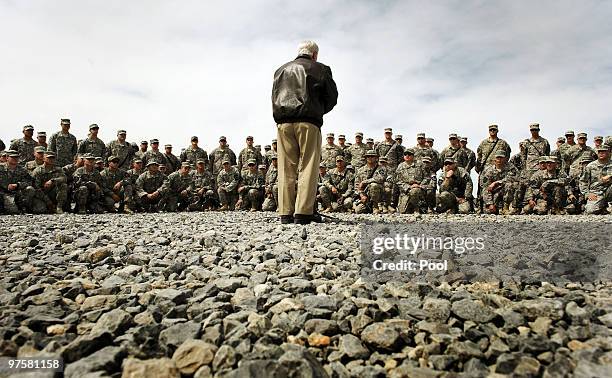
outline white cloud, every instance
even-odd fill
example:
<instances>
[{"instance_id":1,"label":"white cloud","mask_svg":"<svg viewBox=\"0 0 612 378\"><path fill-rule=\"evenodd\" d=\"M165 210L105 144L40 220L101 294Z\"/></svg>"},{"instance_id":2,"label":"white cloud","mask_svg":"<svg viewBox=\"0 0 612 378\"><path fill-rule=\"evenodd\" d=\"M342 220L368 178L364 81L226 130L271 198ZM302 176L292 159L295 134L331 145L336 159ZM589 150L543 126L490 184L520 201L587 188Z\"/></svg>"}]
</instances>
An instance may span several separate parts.
<instances>
[{"instance_id":1,"label":"white cloud","mask_svg":"<svg viewBox=\"0 0 612 378\"><path fill-rule=\"evenodd\" d=\"M99 123L104 140L112 139L117 129L126 128L131 142L156 137L179 148L188 144L189 136L196 134L208 150L215 147L218 135L226 135L234 149L242 148L245 135L252 133L263 146L276 136L269 102L273 70L294 56L297 43L304 38L314 38L321 47L320 60L331 66L340 91L338 107L325 118L324 130L351 135L358 129L379 140L383 127L391 126L412 146L416 132L423 131L436 138L436 147L442 149L449 131L467 135L473 148L486 134L486 125L498 122L501 135L515 147L519 139L528 135L528 123L541 122L544 136L552 140L568 128L591 134L611 134L609 104L612 93L612 23L612 3L596 1L494 2L473 1L419 2L322 1L314 3L271 1L211 2L121 1L4 1L0 3L0 31L4 36L4 53L0 65L1 102L3 107L0 136L5 142L20 135L21 126L32 123L38 129L53 133L62 117L71 117L76 137L84 137L89 123Z\"/></svg>"}]
</instances>

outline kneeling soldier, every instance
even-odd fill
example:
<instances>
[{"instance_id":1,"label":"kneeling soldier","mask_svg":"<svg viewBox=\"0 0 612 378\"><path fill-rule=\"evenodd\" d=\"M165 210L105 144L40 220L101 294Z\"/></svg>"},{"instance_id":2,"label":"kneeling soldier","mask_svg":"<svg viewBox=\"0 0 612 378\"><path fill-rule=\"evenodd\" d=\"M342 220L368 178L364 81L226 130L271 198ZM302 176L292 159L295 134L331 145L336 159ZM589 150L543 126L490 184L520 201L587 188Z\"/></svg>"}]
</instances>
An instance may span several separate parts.
<instances>
[{"instance_id":1,"label":"kneeling soldier","mask_svg":"<svg viewBox=\"0 0 612 378\"><path fill-rule=\"evenodd\" d=\"M398 187L400 191L398 210L401 214L409 214L420 211L420 204L425 198L425 190L430 179L428 172L424 170L423 165L417 165L414 160L414 151L411 147L404 150L404 161L398 165L395 175Z\"/></svg>"},{"instance_id":2,"label":"kneeling soldier","mask_svg":"<svg viewBox=\"0 0 612 378\"><path fill-rule=\"evenodd\" d=\"M145 212L156 212L161 210L160 201L163 205L163 196L161 189L166 177L164 174L159 171L159 162L152 160L147 163L147 170L139 176L136 182L136 193L140 201L141 206Z\"/></svg>"},{"instance_id":3,"label":"kneeling soldier","mask_svg":"<svg viewBox=\"0 0 612 378\"><path fill-rule=\"evenodd\" d=\"M257 211L260 207L263 189L265 185L265 179L263 175L258 172L257 163L255 159L252 159L247 162L248 170L241 172L242 177L238 190L240 198L236 206L241 210L246 210L250 205L250 211Z\"/></svg>"},{"instance_id":4,"label":"kneeling soldier","mask_svg":"<svg viewBox=\"0 0 612 378\"><path fill-rule=\"evenodd\" d=\"M355 213L360 214L372 211L375 214L380 214L379 203L382 208L382 202L383 186L385 178L384 174L386 173L378 164L377 160L378 156L374 150L370 150L366 152L366 165L360 168L357 172L355 178L355 192L357 199L354 206Z\"/></svg>"},{"instance_id":5,"label":"kneeling soldier","mask_svg":"<svg viewBox=\"0 0 612 378\"><path fill-rule=\"evenodd\" d=\"M605 144L597 147L597 155L598 159L588 164L585 168L580 179L580 190L585 196L587 200L585 207L585 214L606 214L608 203L612 202L612 163L610 157L610 146Z\"/></svg>"},{"instance_id":6,"label":"kneeling soldier","mask_svg":"<svg viewBox=\"0 0 612 378\"><path fill-rule=\"evenodd\" d=\"M271 163L266 174L265 200L262 205L262 211L275 211L277 207L278 201L278 172L277 155L273 153L270 158Z\"/></svg>"},{"instance_id":7,"label":"kneeling soldier","mask_svg":"<svg viewBox=\"0 0 612 378\"><path fill-rule=\"evenodd\" d=\"M240 181L240 173L237 168L230 165L230 159L224 159L222 165L223 168L218 172L217 178L218 194L221 205L220 211L234 210L237 199L237 188Z\"/></svg>"},{"instance_id":8,"label":"kneeling soldier","mask_svg":"<svg viewBox=\"0 0 612 378\"><path fill-rule=\"evenodd\" d=\"M63 214L63 208L67 200L67 179L62 168L55 166L55 153L50 151L45 152L43 165L35 168L32 174L34 181L34 186L37 190L39 199L43 201L47 211L59 214Z\"/></svg>"},{"instance_id":9,"label":"kneeling soldier","mask_svg":"<svg viewBox=\"0 0 612 378\"><path fill-rule=\"evenodd\" d=\"M214 179L210 171L206 169L206 161L200 158L201 159L197 159L196 169L190 173L193 180L191 204L189 206L189 211L199 211L213 209L219 205L215 195L214 185L215 187Z\"/></svg>"},{"instance_id":10,"label":"kneeling soldier","mask_svg":"<svg viewBox=\"0 0 612 378\"><path fill-rule=\"evenodd\" d=\"M79 214L84 214L88 211L92 213L97 213L101 212L99 202L103 194L103 180L98 170L95 166L95 162L96 158L90 154L86 154L84 157L84 163L83 167L78 168L73 175L75 192L74 193L74 199L77 206L77 210Z\"/></svg>"},{"instance_id":11,"label":"kneeling soldier","mask_svg":"<svg viewBox=\"0 0 612 378\"><path fill-rule=\"evenodd\" d=\"M551 213L560 215L565 214L565 205L567 194L565 186L568 181L568 178L566 173L558 169L557 160L555 156L548 156L545 158L546 164L546 170L540 170L533 174L530 180L528 190L526 196L528 203L524 206L523 211L526 215L533 212L540 215Z\"/></svg>"},{"instance_id":12,"label":"kneeling soldier","mask_svg":"<svg viewBox=\"0 0 612 378\"><path fill-rule=\"evenodd\" d=\"M470 202L472 198L473 184L470 176L465 169L457 166L454 158L450 157L445 157L443 171L439 179L439 193L436 200L437 204L437 212L441 213L445 212L466 214L470 213L471 209Z\"/></svg>"},{"instance_id":13,"label":"kneeling soldier","mask_svg":"<svg viewBox=\"0 0 612 378\"><path fill-rule=\"evenodd\" d=\"M353 174L346 169L344 158L343 156L336 156L336 167L330 170L327 175L326 179L323 184L324 186L321 191L321 197L324 207L323 212L340 211L348 211L352 210L353 183L354 179Z\"/></svg>"},{"instance_id":14,"label":"kneeling soldier","mask_svg":"<svg viewBox=\"0 0 612 378\"><path fill-rule=\"evenodd\" d=\"M516 187L516 181L519 175L518 170L513 165L506 162L506 154L502 151L498 151L495 156L494 164L486 167L481 174L481 179L483 190L484 211L488 214L498 214L499 209L503 207L502 214L506 216L510 212L509 208L510 204L513 200Z\"/></svg>"},{"instance_id":15,"label":"kneeling soldier","mask_svg":"<svg viewBox=\"0 0 612 378\"><path fill-rule=\"evenodd\" d=\"M160 190L164 194L165 202L165 210L169 212L174 212L186 209L190 201L193 188L193 178L190 174L191 167L190 162L186 161L181 163L181 167L179 170L168 175Z\"/></svg>"},{"instance_id":16,"label":"kneeling soldier","mask_svg":"<svg viewBox=\"0 0 612 378\"><path fill-rule=\"evenodd\" d=\"M107 211L115 213L115 203L119 204L118 212L132 213L135 209L135 205L133 199L133 188L130 175L125 171L119 168L120 159L116 156L110 156L108 159L108 166L100 173L104 180L105 191L104 200L104 205Z\"/></svg>"},{"instance_id":17,"label":"kneeling soldier","mask_svg":"<svg viewBox=\"0 0 612 378\"><path fill-rule=\"evenodd\" d=\"M0 165L0 211L3 207L5 213L12 214L18 214L24 212L32 212L32 204L36 192L32 184L32 178L25 168L19 164L19 152L12 150L7 150L7 161L4 165Z\"/></svg>"}]
</instances>

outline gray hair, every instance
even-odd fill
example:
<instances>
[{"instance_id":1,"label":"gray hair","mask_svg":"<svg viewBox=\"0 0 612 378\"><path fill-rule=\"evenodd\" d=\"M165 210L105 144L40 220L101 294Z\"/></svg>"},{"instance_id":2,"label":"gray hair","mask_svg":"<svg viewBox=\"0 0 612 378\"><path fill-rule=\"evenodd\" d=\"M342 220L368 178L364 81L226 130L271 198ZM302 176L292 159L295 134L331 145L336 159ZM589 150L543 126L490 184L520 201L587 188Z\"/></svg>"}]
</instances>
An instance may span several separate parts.
<instances>
[{"instance_id":1,"label":"gray hair","mask_svg":"<svg viewBox=\"0 0 612 378\"><path fill-rule=\"evenodd\" d=\"M309 40L305 40L307 41L302 41L298 46L298 55L307 55L311 57L315 54L318 54L319 48L317 44L313 41Z\"/></svg>"}]
</instances>

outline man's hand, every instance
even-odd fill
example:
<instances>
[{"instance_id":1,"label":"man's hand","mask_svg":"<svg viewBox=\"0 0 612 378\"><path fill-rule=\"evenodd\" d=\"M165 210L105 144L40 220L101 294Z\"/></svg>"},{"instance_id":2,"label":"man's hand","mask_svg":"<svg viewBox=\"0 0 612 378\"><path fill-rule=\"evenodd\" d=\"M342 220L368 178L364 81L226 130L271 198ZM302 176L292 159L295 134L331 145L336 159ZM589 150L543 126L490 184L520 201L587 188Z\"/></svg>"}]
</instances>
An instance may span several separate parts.
<instances>
[{"instance_id":1,"label":"man's hand","mask_svg":"<svg viewBox=\"0 0 612 378\"><path fill-rule=\"evenodd\" d=\"M533 199L531 199L528 201L530 208L531 208L535 207L536 203Z\"/></svg>"},{"instance_id":2,"label":"man's hand","mask_svg":"<svg viewBox=\"0 0 612 378\"><path fill-rule=\"evenodd\" d=\"M595 201L599 198L598 197L596 194L592 193L591 193L587 195L587 199L590 201Z\"/></svg>"},{"instance_id":3,"label":"man's hand","mask_svg":"<svg viewBox=\"0 0 612 378\"><path fill-rule=\"evenodd\" d=\"M364 194L360 194L360 199L361 203L365 204L367 201L367 196Z\"/></svg>"},{"instance_id":4,"label":"man's hand","mask_svg":"<svg viewBox=\"0 0 612 378\"><path fill-rule=\"evenodd\" d=\"M412 188L420 188L420 184L414 183L409 187Z\"/></svg>"},{"instance_id":5,"label":"man's hand","mask_svg":"<svg viewBox=\"0 0 612 378\"><path fill-rule=\"evenodd\" d=\"M184 190L180 193L182 197L187 197L189 192L187 191L189 190Z\"/></svg>"},{"instance_id":6,"label":"man's hand","mask_svg":"<svg viewBox=\"0 0 612 378\"><path fill-rule=\"evenodd\" d=\"M245 188L241 186L238 190L238 193L244 192L243 191Z\"/></svg>"},{"instance_id":7,"label":"man's hand","mask_svg":"<svg viewBox=\"0 0 612 378\"><path fill-rule=\"evenodd\" d=\"M114 193L111 195L114 201L114 202L118 202L120 201L120 197L116 194Z\"/></svg>"},{"instance_id":8,"label":"man's hand","mask_svg":"<svg viewBox=\"0 0 612 378\"><path fill-rule=\"evenodd\" d=\"M11 191L17 190L18 186L18 184L9 184L8 186L8 190Z\"/></svg>"},{"instance_id":9,"label":"man's hand","mask_svg":"<svg viewBox=\"0 0 612 378\"><path fill-rule=\"evenodd\" d=\"M445 177L447 178L451 178L453 176L454 172L453 170L450 170L446 172Z\"/></svg>"},{"instance_id":10,"label":"man's hand","mask_svg":"<svg viewBox=\"0 0 612 378\"><path fill-rule=\"evenodd\" d=\"M52 188L54 184L52 180L49 180L44 183L44 188L46 189L50 189Z\"/></svg>"},{"instance_id":11,"label":"man's hand","mask_svg":"<svg viewBox=\"0 0 612 378\"><path fill-rule=\"evenodd\" d=\"M495 182L493 182L489 185L487 187L487 191L489 192L493 192L495 189L498 183L496 180Z\"/></svg>"},{"instance_id":12,"label":"man's hand","mask_svg":"<svg viewBox=\"0 0 612 378\"><path fill-rule=\"evenodd\" d=\"M333 186L332 185L331 191L333 194L337 194L338 192L337 188Z\"/></svg>"},{"instance_id":13,"label":"man's hand","mask_svg":"<svg viewBox=\"0 0 612 378\"><path fill-rule=\"evenodd\" d=\"M606 176L602 176L601 178L601 182L605 184L606 184L612 179L612 175L608 175Z\"/></svg>"},{"instance_id":14,"label":"man's hand","mask_svg":"<svg viewBox=\"0 0 612 378\"><path fill-rule=\"evenodd\" d=\"M117 182L113 187L113 191L118 191L120 190L122 186L122 182L120 181L121 182Z\"/></svg>"},{"instance_id":15,"label":"man's hand","mask_svg":"<svg viewBox=\"0 0 612 378\"><path fill-rule=\"evenodd\" d=\"M466 201L465 198L458 198L457 200L459 204L461 204L465 202Z\"/></svg>"}]
</instances>

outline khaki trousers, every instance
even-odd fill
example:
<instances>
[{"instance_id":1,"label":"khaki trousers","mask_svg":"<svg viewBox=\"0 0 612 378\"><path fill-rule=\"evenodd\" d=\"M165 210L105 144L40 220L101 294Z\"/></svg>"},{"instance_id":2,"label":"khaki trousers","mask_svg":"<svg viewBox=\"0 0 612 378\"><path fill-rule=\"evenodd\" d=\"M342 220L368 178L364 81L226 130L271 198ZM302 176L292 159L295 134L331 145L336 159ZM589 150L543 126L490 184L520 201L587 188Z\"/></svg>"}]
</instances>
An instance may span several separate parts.
<instances>
[{"instance_id":1,"label":"khaki trousers","mask_svg":"<svg viewBox=\"0 0 612 378\"><path fill-rule=\"evenodd\" d=\"M296 214L313 215L314 206L317 192L318 174L322 142L320 128L311 123L303 122L277 124L278 180L278 211L280 215L292 215ZM297 194L296 191L296 179L297 181Z\"/></svg>"}]
</instances>

